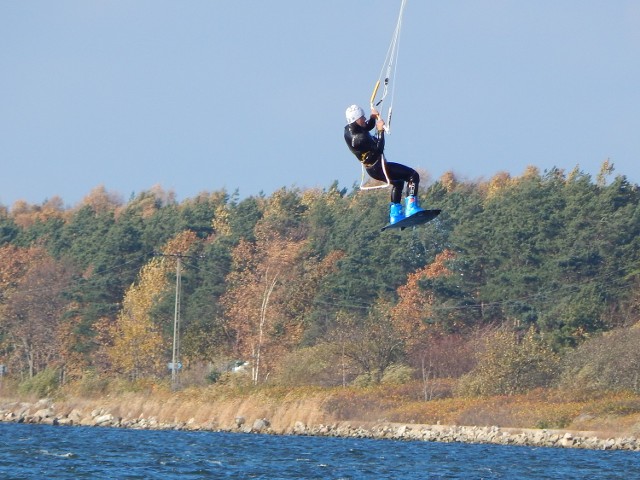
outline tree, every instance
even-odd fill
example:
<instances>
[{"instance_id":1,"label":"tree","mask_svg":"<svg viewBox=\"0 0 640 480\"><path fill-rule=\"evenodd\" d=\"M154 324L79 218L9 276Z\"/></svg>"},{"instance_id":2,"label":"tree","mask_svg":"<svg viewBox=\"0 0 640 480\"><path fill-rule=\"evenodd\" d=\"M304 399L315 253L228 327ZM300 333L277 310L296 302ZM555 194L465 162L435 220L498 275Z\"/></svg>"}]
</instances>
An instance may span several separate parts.
<instances>
[{"instance_id":1,"label":"tree","mask_svg":"<svg viewBox=\"0 0 640 480\"><path fill-rule=\"evenodd\" d=\"M152 258L140 271L137 282L130 286L125 295L122 308L118 315L117 322L111 330L112 345L109 349L109 356L116 371L123 373L133 379L159 374L169 342L164 340L162 325L155 316L158 306L170 291L169 273L173 271L178 257L185 255L198 239L196 233L188 229L176 235L166 243L162 250L164 256Z\"/></svg>"},{"instance_id":2,"label":"tree","mask_svg":"<svg viewBox=\"0 0 640 480\"><path fill-rule=\"evenodd\" d=\"M426 322L432 315L432 311L435 301L435 295L433 291L422 290L420 281L424 279L432 279L441 276L447 276L452 274L446 264L455 258L455 254L451 250L446 250L436 256L434 262L408 275L406 283L398 288L398 295L399 299L392 311L392 317L397 329L404 335L408 348L419 345L427 338L428 326Z\"/></svg>"},{"instance_id":3,"label":"tree","mask_svg":"<svg viewBox=\"0 0 640 480\"><path fill-rule=\"evenodd\" d=\"M231 342L228 331L225 326L220 298L225 292L225 278L230 272L232 260L231 256L232 244L228 237L217 234L202 243L198 258L188 260L185 271L184 294L183 310L184 326L181 347L183 355L194 360L210 361L217 356L221 356L229 353L229 346Z\"/></svg>"},{"instance_id":4,"label":"tree","mask_svg":"<svg viewBox=\"0 0 640 480\"><path fill-rule=\"evenodd\" d=\"M255 244L242 240L233 251L233 267L227 278L228 288L221 300L228 322L228 328L232 331L235 341L234 350L242 359L251 359L252 379L255 384L267 377L277 355L296 344L302 334L302 324L296 319L289 318L284 314L286 307L286 283L295 276L295 265L299 261L304 242L287 241L276 235L261 240Z\"/></svg>"},{"instance_id":5,"label":"tree","mask_svg":"<svg viewBox=\"0 0 640 480\"><path fill-rule=\"evenodd\" d=\"M13 219L8 216L6 208L0 206L0 246L13 241L17 236L19 232L19 229Z\"/></svg>"},{"instance_id":6,"label":"tree","mask_svg":"<svg viewBox=\"0 0 640 480\"><path fill-rule=\"evenodd\" d=\"M64 294L71 278L72 271L68 266L55 260L41 247L33 247L23 249L7 246L0 249L0 261L1 265L0 282L4 288L0 318L5 347L9 354L9 364L17 371L24 372L30 377L50 366L60 363L61 341L60 335L62 331L63 317L67 303Z\"/></svg>"},{"instance_id":7,"label":"tree","mask_svg":"<svg viewBox=\"0 0 640 480\"><path fill-rule=\"evenodd\" d=\"M153 322L150 313L155 304L168 289L167 274L167 262L162 258L154 258L142 268L137 282L132 285L127 291L124 298L123 305L111 333L113 345L109 349L109 356L115 371L125 374L134 380L146 376L158 374L163 360L163 339L159 327Z\"/></svg>"},{"instance_id":8,"label":"tree","mask_svg":"<svg viewBox=\"0 0 640 480\"><path fill-rule=\"evenodd\" d=\"M468 343L458 332L464 331L464 323L458 319L459 313L457 308L447 309L447 301L454 296L440 296L441 290L437 284L438 280L452 276L454 272L449 268L456 256L451 250L445 250L436 256L433 262L407 276L407 282L398 288L398 301L392 310L392 318L396 329L402 337L405 347L408 363L421 372L426 400L432 397L433 378L456 376L468 372L471 359L468 350Z\"/></svg>"},{"instance_id":9,"label":"tree","mask_svg":"<svg viewBox=\"0 0 640 480\"><path fill-rule=\"evenodd\" d=\"M338 316L337 325L332 337L336 357L345 357L358 366L359 371L373 384L379 384L388 368L401 359L404 353L403 335L398 332L394 326L389 309L389 305L379 301L367 315L361 318L343 314Z\"/></svg>"}]
</instances>

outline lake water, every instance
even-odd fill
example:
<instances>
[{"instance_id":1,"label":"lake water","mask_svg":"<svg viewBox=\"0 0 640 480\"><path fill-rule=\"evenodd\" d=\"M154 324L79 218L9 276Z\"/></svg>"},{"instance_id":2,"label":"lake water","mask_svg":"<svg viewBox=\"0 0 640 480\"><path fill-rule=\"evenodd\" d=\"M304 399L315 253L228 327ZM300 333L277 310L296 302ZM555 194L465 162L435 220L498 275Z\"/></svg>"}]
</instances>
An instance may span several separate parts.
<instances>
[{"instance_id":1,"label":"lake water","mask_svg":"<svg viewBox=\"0 0 640 480\"><path fill-rule=\"evenodd\" d=\"M380 440L258 435L229 433L172 431L145 431L108 428L62 427L2 423L0 427L0 479L313 479L551 479L556 480L579 479L640 479L640 453L634 452L539 448L487 445L453 444Z\"/></svg>"}]
</instances>

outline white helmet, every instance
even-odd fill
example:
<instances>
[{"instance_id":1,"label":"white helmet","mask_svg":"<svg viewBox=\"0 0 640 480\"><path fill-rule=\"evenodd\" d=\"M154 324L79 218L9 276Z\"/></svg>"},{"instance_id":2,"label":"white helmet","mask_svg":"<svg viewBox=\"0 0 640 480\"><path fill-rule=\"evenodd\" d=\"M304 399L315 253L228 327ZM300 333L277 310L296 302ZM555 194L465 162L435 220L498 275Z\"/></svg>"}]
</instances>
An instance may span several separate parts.
<instances>
[{"instance_id":1,"label":"white helmet","mask_svg":"<svg viewBox=\"0 0 640 480\"><path fill-rule=\"evenodd\" d=\"M364 110L360 107L356 105L350 105L346 110L346 120L349 125L365 115Z\"/></svg>"}]
</instances>

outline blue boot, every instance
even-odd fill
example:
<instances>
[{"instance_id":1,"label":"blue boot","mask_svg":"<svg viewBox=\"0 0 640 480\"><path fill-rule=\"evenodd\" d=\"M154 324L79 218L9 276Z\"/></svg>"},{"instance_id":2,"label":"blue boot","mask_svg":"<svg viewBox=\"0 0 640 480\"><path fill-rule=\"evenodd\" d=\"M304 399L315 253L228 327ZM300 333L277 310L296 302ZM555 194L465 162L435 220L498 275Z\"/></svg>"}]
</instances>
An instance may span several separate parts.
<instances>
[{"instance_id":1,"label":"blue boot","mask_svg":"<svg viewBox=\"0 0 640 480\"><path fill-rule=\"evenodd\" d=\"M406 205L405 210L407 218L421 211L425 210L419 207L418 198L416 195L410 195L405 198Z\"/></svg>"},{"instance_id":2,"label":"blue boot","mask_svg":"<svg viewBox=\"0 0 640 480\"><path fill-rule=\"evenodd\" d=\"M391 203L390 206L390 219L389 223L394 224L404 219L406 217L405 216L402 210L402 204L400 203Z\"/></svg>"}]
</instances>

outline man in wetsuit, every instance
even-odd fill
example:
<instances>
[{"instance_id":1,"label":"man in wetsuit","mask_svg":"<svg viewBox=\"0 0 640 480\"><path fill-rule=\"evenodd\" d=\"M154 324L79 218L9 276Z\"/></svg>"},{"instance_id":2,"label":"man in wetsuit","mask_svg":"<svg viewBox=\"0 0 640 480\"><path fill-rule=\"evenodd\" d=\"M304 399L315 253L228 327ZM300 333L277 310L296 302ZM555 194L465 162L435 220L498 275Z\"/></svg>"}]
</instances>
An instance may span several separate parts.
<instances>
[{"instance_id":1,"label":"man in wetsuit","mask_svg":"<svg viewBox=\"0 0 640 480\"><path fill-rule=\"evenodd\" d=\"M364 110L356 105L352 105L346 109L346 118L347 124L344 129L344 138L350 150L364 166L369 176L377 180L387 182L383 168L383 154L385 141L384 136L384 128L385 122L379 118L379 113L373 107L369 119L365 118ZM385 162L386 169L391 186L390 224L393 224L422 210L418 203L419 174L413 169L399 163ZM404 213L402 206L402 193L405 181L407 184L406 206ZM375 127L378 134L374 137L368 133Z\"/></svg>"}]
</instances>

